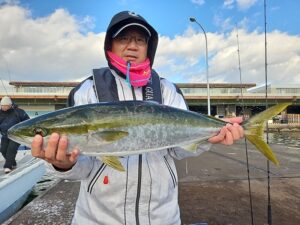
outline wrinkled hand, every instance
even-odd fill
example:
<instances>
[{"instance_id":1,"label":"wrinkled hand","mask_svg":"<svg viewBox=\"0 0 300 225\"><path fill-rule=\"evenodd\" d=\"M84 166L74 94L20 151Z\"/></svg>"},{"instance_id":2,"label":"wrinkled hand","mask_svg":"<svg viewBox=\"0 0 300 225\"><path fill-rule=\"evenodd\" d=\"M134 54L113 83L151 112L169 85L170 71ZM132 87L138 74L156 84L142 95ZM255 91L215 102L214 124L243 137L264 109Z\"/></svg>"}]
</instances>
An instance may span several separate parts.
<instances>
[{"instance_id":1,"label":"wrinkled hand","mask_svg":"<svg viewBox=\"0 0 300 225\"><path fill-rule=\"evenodd\" d=\"M219 143L227 145L232 145L234 141L235 141L243 137L244 137L244 129L238 124L242 122L242 117L237 117L233 118L224 119L224 121L229 122L229 123L224 126L217 135L207 140L211 143Z\"/></svg>"},{"instance_id":2,"label":"wrinkled hand","mask_svg":"<svg viewBox=\"0 0 300 225\"><path fill-rule=\"evenodd\" d=\"M67 137L63 135L61 136L57 133L52 133L49 139L46 149L43 149L43 138L40 134L35 136L31 145L31 150L32 156L43 159L44 160L52 164L59 169L66 170L71 169L76 162L79 154L80 153L78 149L73 149L72 153L67 153L68 141Z\"/></svg>"}]
</instances>

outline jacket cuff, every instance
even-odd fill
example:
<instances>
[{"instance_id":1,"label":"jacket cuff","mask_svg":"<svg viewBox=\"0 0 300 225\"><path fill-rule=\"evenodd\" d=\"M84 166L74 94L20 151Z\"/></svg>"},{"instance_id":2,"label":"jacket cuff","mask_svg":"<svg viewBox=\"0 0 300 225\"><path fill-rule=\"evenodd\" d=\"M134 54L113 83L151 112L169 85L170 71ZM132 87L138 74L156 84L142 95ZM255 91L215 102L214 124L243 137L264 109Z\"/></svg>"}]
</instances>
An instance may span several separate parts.
<instances>
[{"instance_id":1,"label":"jacket cuff","mask_svg":"<svg viewBox=\"0 0 300 225\"><path fill-rule=\"evenodd\" d=\"M46 163L46 169L50 172L54 174L59 178L64 179L77 180L81 180L86 178L90 172L93 166L93 162L92 158L87 156L81 155L79 155L77 161L73 166L73 167L68 170L64 170L56 167L53 165L49 163Z\"/></svg>"}]
</instances>

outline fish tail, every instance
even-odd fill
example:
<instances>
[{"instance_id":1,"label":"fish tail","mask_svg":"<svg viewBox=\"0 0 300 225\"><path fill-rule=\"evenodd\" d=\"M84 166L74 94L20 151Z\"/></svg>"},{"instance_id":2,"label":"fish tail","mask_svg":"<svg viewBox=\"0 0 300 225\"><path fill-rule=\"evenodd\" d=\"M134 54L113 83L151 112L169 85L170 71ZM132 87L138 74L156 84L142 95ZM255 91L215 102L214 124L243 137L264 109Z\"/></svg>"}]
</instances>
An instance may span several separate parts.
<instances>
[{"instance_id":1,"label":"fish tail","mask_svg":"<svg viewBox=\"0 0 300 225\"><path fill-rule=\"evenodd\" d=\"M252 143L255 147L271 161L276 165L279 165L279 162L276 157L269 145L264 141L263 134L265 122L277 115L285 109L290 105L293 103L280 103L254 116L241 125L245 128L245 135L246 139Z\"/></svg>"}]
</instances>

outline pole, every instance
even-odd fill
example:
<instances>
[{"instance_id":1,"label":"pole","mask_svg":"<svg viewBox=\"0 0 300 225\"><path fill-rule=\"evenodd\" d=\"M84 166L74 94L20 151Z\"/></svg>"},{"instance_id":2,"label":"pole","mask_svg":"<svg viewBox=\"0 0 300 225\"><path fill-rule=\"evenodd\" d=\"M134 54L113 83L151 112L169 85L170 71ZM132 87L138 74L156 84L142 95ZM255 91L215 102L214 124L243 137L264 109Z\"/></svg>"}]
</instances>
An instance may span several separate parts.
<instances>
[{"instance_id":1,"label":"pole","mask_svg":"<svg viewBox=\"0 0 300 225\"><path fill-rule=\"evenodd\" d=\"M205 31L201 24L193 17L191 17L190 20L192 22L194 22L199 25L203 32L205 37L206 54L206 71L207 87L207 103L208 115L211 115L210 97L210 91L209 78L208 61L208 51L207 36Z\"/></svg>"}]
</instances>

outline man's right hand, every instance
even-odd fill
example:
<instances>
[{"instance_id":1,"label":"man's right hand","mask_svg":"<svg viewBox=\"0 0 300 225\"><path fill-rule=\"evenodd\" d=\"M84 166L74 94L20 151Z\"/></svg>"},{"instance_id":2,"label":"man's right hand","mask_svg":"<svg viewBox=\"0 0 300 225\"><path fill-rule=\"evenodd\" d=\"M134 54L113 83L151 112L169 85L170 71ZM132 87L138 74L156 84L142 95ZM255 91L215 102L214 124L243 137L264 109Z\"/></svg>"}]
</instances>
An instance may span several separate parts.
<instances>
[{"instance_id":1,"label":"man's right hand","mask_svg":"<svg viewBox=\"0 0 300 225\"><path fill-rule=\"evenodd\" d=\"M52 133L49 139L46 149L43 148L43 138L40 134L35 136L31 145L31 150L32 156L43 159L44 160L53 165L59 170L68 170L72 168L75 164L77 160L77 158L79 154L80 153L78 149L73 149L71 153L67 153L68 145L68 140L66 136L64 135L61 136L57 133Z\"/></svg>"}]
</instances>

